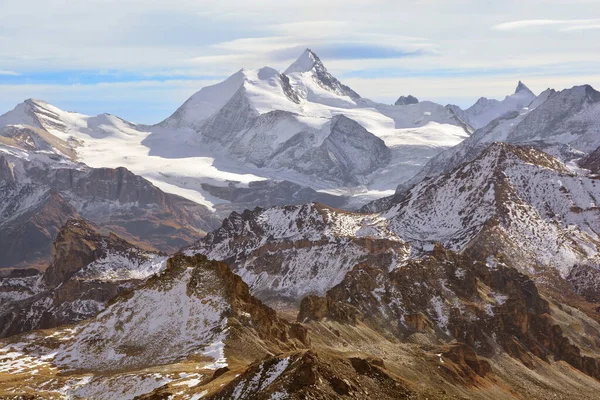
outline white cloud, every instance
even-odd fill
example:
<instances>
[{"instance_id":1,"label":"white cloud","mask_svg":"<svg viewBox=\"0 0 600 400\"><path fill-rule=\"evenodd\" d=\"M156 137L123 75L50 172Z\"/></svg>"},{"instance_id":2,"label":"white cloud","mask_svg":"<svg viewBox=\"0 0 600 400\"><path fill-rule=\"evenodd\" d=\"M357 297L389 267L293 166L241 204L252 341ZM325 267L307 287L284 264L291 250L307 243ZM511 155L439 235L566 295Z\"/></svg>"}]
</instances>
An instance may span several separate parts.
<instances>
[{"instance_id":1,"label":"white cloud","mask_svg":"<svg viewBox=\"0 0 600 400\"><path fill-rule=\"evenodd\" d=\"M0 75L11 76L19 76L20 74L18 72L9 70L0 70Z\"/></svg>"},{"instance_id":2,"label":"white cloud","mask_svg":"<svg viewBox=\"0 0 600 400\"><path fill-rule=\"evenodd\" d=\"M530 28L552 26L559 26L564 31L584 29L589 29L592 27L598 27L600 23L600 19L572 19L568 20L554 19L532 19L530 20L521 20L502 23L494 26L493 29L501 31L509 31L520 30Z\"/></svg>"},{"instance_id":3,"label":"white cloud","mask_svg":"<svg viewBox=\"0 0 600 400\"><path fill-rule=\"evenodd\" d=\"M563 31L572 31L591 30L595 30L600 29L600 24L590 24L588 25L577 25L571 26L564 28L560 29Z\"/></svg>"}]
</instances>

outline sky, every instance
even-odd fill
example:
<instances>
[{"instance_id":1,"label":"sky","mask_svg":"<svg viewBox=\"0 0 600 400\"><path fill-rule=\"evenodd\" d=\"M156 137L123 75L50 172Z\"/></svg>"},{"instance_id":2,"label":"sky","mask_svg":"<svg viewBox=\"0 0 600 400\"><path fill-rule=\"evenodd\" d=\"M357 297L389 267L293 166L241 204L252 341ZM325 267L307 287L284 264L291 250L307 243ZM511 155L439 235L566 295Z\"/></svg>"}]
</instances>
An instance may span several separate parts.
<instances>
[{"instance_id":1,"label":"sky","mask_svg":"<svg viewBox=\"0 0 600 400\"><path fill-rule=\"evenodd\" d=\"M549 87L561 89L585 83L600 88L600 0L337 0L257 1L153 0L1 0L0 5L0 114L28 98L42 99L63 109L92 115L107 112L137 123L156 123L167 117L192 94L204 86L221 81L241 68L259 68L267 65L282 71L308 47L315 51L331 73L364 97L391 104L401 95L413 94L420 99L467 107L481 96L500 99L513 92L520 79L536 93Z\"/></svg>"}]
</instances>

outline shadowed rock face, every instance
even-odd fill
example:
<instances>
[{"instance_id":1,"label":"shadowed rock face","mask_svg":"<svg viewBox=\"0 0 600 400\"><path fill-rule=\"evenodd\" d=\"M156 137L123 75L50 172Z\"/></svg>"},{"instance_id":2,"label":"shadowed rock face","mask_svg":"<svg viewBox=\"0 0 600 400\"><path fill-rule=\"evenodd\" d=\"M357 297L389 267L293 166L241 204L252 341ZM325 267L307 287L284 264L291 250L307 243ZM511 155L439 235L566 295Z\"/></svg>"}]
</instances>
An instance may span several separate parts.
<instances>
[{"instance_id":1,"label":"shadowed rock face","mask_svg":"<svg viewBox=\"0 0 600 400\"><path fill-rule=\"evenodd\" d=\"M45 168L32 162L0 155L0 247L3 256L0 260L0 268L17 266L42 265L50 261L50 249L58 231L68 219L82 217L93 222L105 233L113 231L131 241L152 249L175 251L195 240L197 236L218 226L218 218L205 207L178 196L164 193L148 181L123 168Z\"/></svg>"},{"instance_id":2,"label":"shadowed rock face","mask_svg":"<svg viewBox=\"0 0 600 400\"><path fill-rule=\"evenodd\" d=\"M1 216L6 218L0 225L0 268L15 266L25 266L29 265L38 266L44 265L50 258L53 241L61 227L71 218L78 218L79 214L75 208L56 191L50 190L38 197L35 204L24 210L20 209L22 199L27 199L28 194L34 194L35 189L29 188L20 191L15 197L3 204L7 206ZM10 194L10 189L3 194ZM17 214L13 211L22 211Z\"/></svg>"},{"instance_id":3,"label":"shadowed rock face","mask_svg":"<svg viewBox=\"0 0 600 400\"><path fill-rule=\"evenodd\" d=\"M592 173L596 174L600 174L600 147L599 147L587 156L580 160L579 165L583 168L589 169Z\"/></svg>"},{"instance_id":4,"label":"shadowed rock face","mask_svg":"<svg viewBox=\"0 0 600 400\"><path fill-rule=\"evenodd\" d=\"M93 262L105 258L112 253L122 254L125 258L133 260L150 258L152 253L144 253L138 248L124 240L114 234L103 236L95 230L84 220L69 220L58 234L53 247L54 258L44 275L44 280L51 289L70 280L76 273Z\"/></svg>"},{"instance_id":5,"label":"shadowed rock face","mask_svg":"<svg viewBox=\"0 0 600 400\"><path fill-rule=\"evenodd\" d=\"M348 198L344 196L339 196L318 192L311 188L298 185L288 181L258 181L254 182L250 182L247 187L238 187L234 184L225 187L206 184L202 184L202 188L214 196L232 202L228 204L216 205L219 215L226 217L233 211L241 212L246 209L253 209L257 207L265 207L278 206L316 202L322 203L332 207L342 207L347 203Z\"/></svg>"},{"instance_id":6,"label":"shadowed rock face","mask_svg":"<svg viewBox=\"0 0 600 400\"><path fill-rule=\"evenodd\" d=\"M330 133L320 146L308 150L297 160L291 160L290 168L309 175L320 176L328 179L346 184L358 184L367 175L388 164L391 157L391 151L385 144L383 140L370 133L358 123L340 114L332 119ZM287 142L293 142L293 138Z\"/></svg>"},{"instance_id":7,"label":"shadowed rock face","mask_svg":"<svg viewBox=\"0 0 600 400\"><path fill-rule=\"evenodd\" d=\"M5 157L0 157L0 184L2 188L6 187L11 184L14 183L15 180L13 172Z\"/></svg>"},{"instance_id":8,"label":"shadowed rock face","mask_svg":"<svg viewBox=\"0 0 600 400\"><path fill-rule=\"evenodd\" d=\"M76 322L91 317L104 308L109 300L125 289L137 285L151 273L159 271L164 258L155 253L145 252L113 234L106 236L101 235L84 220L74 219L68 221L58 233L53 248L54 260L43 274L33 276L26 280L15 272L8 276L0 279L0 285L4 290L2 294L3 306L0 310L0 336L7 336L32 330L51 328Z\"/></svg>"}]
</instances>

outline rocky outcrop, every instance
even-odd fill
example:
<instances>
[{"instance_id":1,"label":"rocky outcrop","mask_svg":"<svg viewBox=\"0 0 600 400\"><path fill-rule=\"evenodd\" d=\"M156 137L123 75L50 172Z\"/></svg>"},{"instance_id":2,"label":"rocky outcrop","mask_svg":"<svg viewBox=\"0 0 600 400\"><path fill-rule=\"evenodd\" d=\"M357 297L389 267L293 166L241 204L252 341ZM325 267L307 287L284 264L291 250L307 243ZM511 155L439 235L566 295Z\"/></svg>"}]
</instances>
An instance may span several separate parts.
<instances>
[{"instance_id":1,"label":"rocky outcrop","mask_svg":"<svg viewBox=\"0 0 600 400\"><path fill-rule=\"evenodd\" d=\"M55 334L41 332L38 336L40 347L35 351L41 359L50 361L60 371L88 371L96 373L112 373L186 361L209 370L227 366L230 356L237 362L251 363L268 355L303 349L309 344L308 334L302 326L279 319L275 312L250 295L247 285L224 264L209 260L201 255L189 257L180 254L168 259L165 268L136 287L129 288L110 301L107 307L93 318L78 324L72 329L57 330Z\"/></svg>"},{"instance_id":2,"label":"rocky outcrop","mask_svg":"<svg viewBox=\"0 0 600 400\"><path fill-rule=\"evenodd\" d=\"M583 297L588 301L592 303L600 303L600 267L597 265L581 264L577 264L572 269L566 279L569 282L576 293Z\"/></svg>"},{"instance_id":3,"label":"rocky outcrop","mask_svg":"<svg viewBox=\"0 0 600 400\"><path fill-rule=\"evenodd\" d=\"M415 104L419 103L419 100L415 97L411 95L407 95L409 96L400 96L396 102L395 101L394 105L399 106L403 106L408 105Z\"/></svg>"},{"instance_id":4,"label":"rocky outcrop","mask_svg":"<svg viewBox=\"0 0 600 400\"><path fill-rule=\"evenodd\" d=\"M151 253L143 254L139 249L112 233L106 237L101 235L84 220L69 220L62 228L58 234L53 247L54 258L44 275L45 282L52 288L60 285L68 281L79 271L93 262L105 258L113 253L122 255L128 259L135 260L141 257L150 257Z\"/></svg>"},{"instance_id":5,"label":"rocky outcrop","mask_svg":"<svg viewBox=\"0 0 600 400\"><path fill-rule=\"evenodd\" d=\"M316 351L309 351L292 354L287 357L279 356L269 358L251 365L245 372L225 386L206 398L211 400L232 399L268 399L277 398L277 393L284 393L291 398L304 398L337 399L345 397L364 399L370 398L387 399L410 398L416 395L405 383L389 374L382 361L357 357L346 358Z\"/></svg>"}]
</instances>

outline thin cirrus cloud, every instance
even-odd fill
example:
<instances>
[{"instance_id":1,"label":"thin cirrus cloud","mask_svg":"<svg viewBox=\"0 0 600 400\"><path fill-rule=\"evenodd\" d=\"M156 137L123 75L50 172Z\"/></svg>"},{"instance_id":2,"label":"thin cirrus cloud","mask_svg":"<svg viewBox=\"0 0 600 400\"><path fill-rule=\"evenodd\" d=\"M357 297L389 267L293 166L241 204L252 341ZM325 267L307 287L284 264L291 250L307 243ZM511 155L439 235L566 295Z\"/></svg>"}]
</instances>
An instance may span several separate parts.
<instances>
[{"instance_id":1,"label":"thin cirrus cloud","mask_svg":"<svg viewBox=\"0 0 600 400\"><path fill-rule=\"evenodd\" d=\"M579 30L600 29L600 19L563 19L565 20L557 19L533 19L529 20L521 20L502 23L494 26L493 29L500 31L515 31L534 28L551 27L555 27L562 31L574 31Z\"/></svg>"},{"instance_id":2,"label":"thin cirrus cloud","mask_svg":"<svg viewBox=\"0 0 600 400\"><path fill-rule=\"evenodd\" d=\"M415 57L433 54L432 50L427 48L416 48L414 47L402 48L391 46L347 43L343 44L317 44L313 46L308 46L322 58L330 60L358 60L381 59L400 59L408 57ZM270 57L276 61L290 60L296 57L303 51L305 47L299 46L274 51L270 53Z\"/></svg>"}]
</instances>

